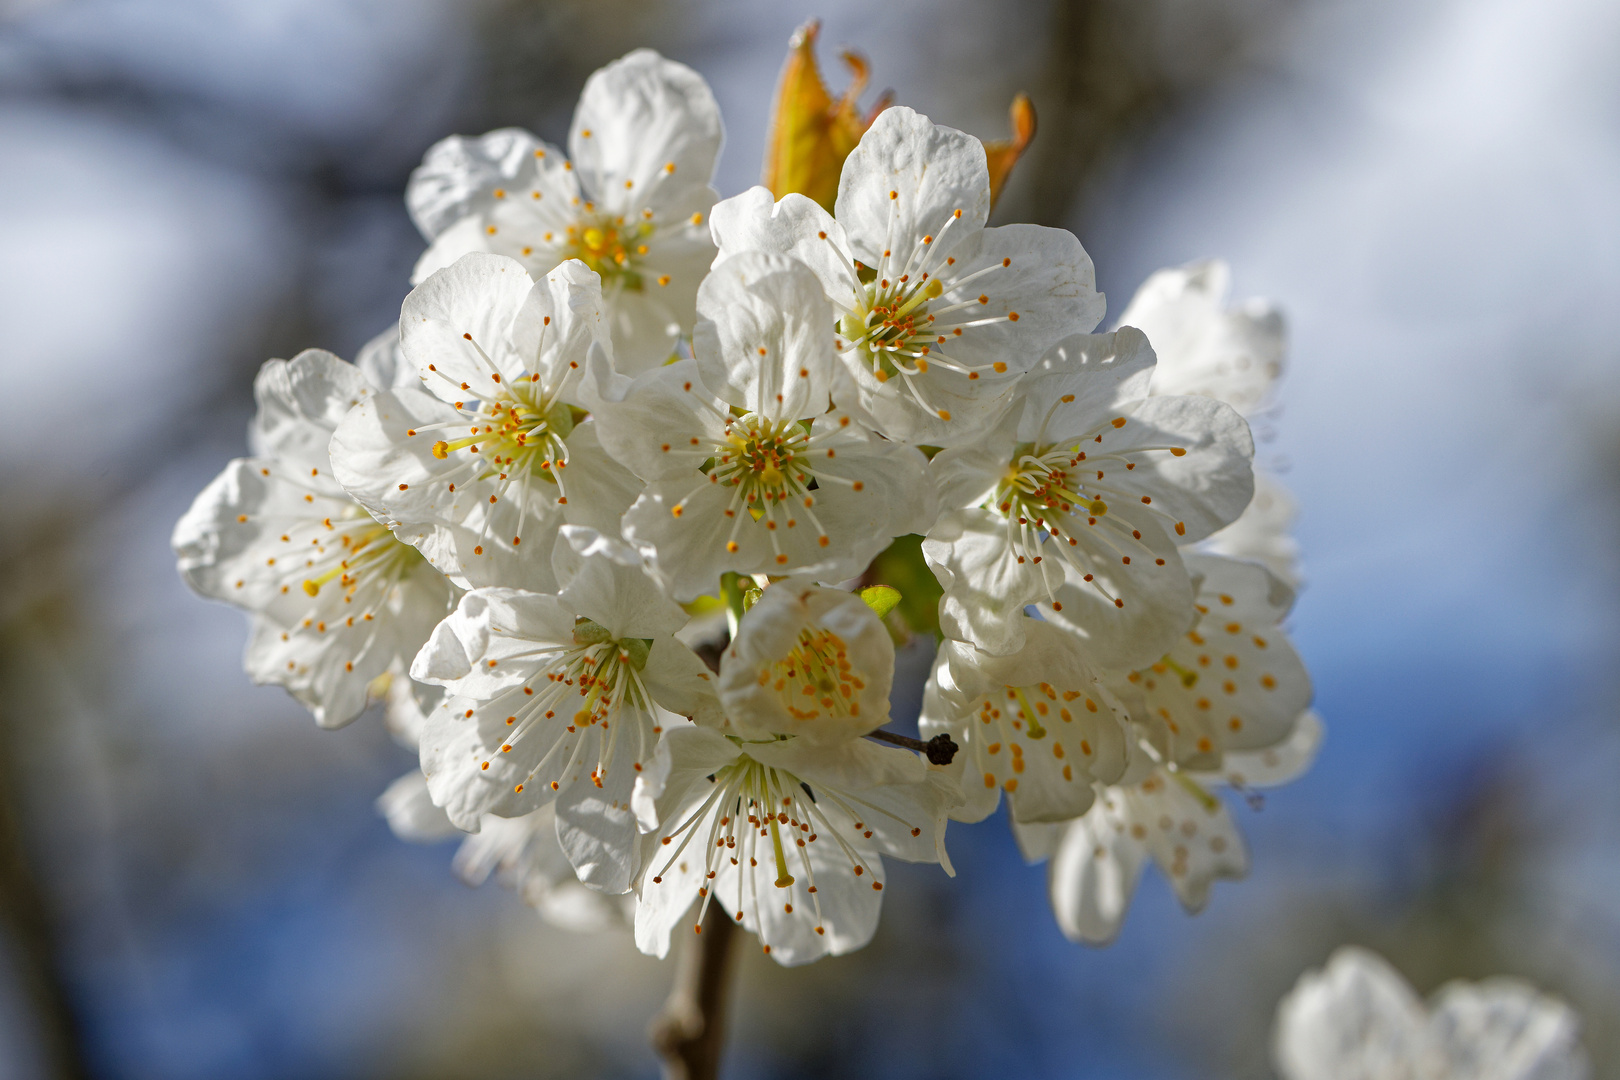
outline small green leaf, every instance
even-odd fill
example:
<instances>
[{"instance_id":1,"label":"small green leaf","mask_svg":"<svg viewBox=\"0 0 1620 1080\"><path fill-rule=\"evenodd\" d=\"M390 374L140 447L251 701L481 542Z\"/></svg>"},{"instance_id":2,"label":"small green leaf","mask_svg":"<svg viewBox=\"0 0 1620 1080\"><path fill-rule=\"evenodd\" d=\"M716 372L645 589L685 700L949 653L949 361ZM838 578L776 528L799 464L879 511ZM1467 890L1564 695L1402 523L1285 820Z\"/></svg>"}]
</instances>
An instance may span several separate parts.
<instances>
[{"instance_id":1,"label":"small green leaf","mask_svg":"<svg viewBox=\"0 0 1620 1080\"><path fill-rule=\"evenodd\" d=\"M901 602L902 596L898 590L885 585L876 585L861 590L860 595L862 599L881 620Z\"/></svg>"},{"instance_id":2,"label":"small green leaf","mask_svg":"<svg viewBox=\"0 0 1620 1080\"><path fill-rule=\"evenodd\" d=\"M903 595L898 605L898 614L913 633L939 636L938 607L942 592L937 580L927 565L921 550L923 536L912 534L898 538L874 560L867 572L867 579L888 582Z\"/></svg>"}]
</instances>

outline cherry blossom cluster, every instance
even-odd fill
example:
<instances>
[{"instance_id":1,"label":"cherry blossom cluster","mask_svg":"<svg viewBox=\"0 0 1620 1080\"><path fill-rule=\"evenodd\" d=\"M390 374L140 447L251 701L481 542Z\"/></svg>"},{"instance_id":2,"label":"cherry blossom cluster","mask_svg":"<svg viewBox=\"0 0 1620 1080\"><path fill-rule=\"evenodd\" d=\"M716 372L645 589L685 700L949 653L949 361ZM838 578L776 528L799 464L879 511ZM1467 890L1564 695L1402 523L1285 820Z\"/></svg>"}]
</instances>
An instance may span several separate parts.
<instances>
[{"instance_id":1,"label":"cherry blossom cluster","mask_svg":"<svg viewBox=\"0 0 1620 1080\"><path fill-rule=\"evenodd\" d=\"M992 183L983 143L901 106L881 111L843 163L833 206L759 187L722 201L710 183L723 132L715 99L695 71L640 49L589 78L564 150L517 129L443 141L412 177L406 202L428 241L398 323L351 364L316 349L263 367L250 449L205 489L174 531L181 573L195 589L250 613L249 674L287 688L328 728L346 724L381 697L396 736L419 751L421 765L381 799L401 836L465 835L457 870L474 882L496 872L552 917L579 926L627 921L642 950L664 956L677 929L702 927L710 908L742 924L785 965L862 947L877 924L888 857L943 866L947 823L984 820L1002 800L1027 857L1049 860L1052 907L1066 935L1095 943L1115 935L1145 861L1158 863L1190 909L1247 864L1243 842L1220 794L1284 782L1308 765L1320 738L1307 675L1283 630L1296 582L1286 494L1255 470L1248 416L1268 407L1282 358L1281 320L1264 306L1226 307L1226 270L1214 263L1156 274L1108 332L1090 258L1069 231L1026 224L988 227ZM885 737L897 641L938 628L939 646L917 739ZM907 624L879 569L908 555L938 591L925 626Z\"/></svg>"}]
</instances>

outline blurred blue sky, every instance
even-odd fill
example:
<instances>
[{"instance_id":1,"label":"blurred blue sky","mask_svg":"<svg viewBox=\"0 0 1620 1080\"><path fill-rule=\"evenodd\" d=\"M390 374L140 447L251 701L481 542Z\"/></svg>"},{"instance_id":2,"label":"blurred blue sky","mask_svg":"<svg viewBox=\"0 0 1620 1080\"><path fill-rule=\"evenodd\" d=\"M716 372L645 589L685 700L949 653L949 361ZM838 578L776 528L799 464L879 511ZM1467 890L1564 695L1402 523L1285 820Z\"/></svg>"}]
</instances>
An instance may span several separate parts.
<instances>
[{"instance_id":1,"label":"blurred blue sky","mask_svg":"<svg viewBox=\"0 0 1620 1080\"><path fill-rule=\"evenodd\" d=\"M1110 158L1068 221L1089 248L1114 315L1151 270L1217 254L1233 263L1239 294L1273 297L1290 315L1292 365L1261 453L1297 492L1307 579L1293 622L1329 731L1315 771L1244 816L1256 871L1190 920L1151 874L1117 946L1096 952L1064 943L1046 911L1041 870L1022 865L1000 820L951 834L959 879L943 887L936 868L899 870L874 952L786 975L747 959L734 1076L831 1075L814 1063L860 1061L873 1076L1250 1076L1279 989L1336 943L1333 927L1413 942L1411 898L1445 861L1446 823L1483 790L1539 840L1524 874L1534 881L1486 956L1511 958L1593 1009L1620 1000L1620 902L1616 902L1615 550L1620 418L1620 7L1595 0L1300 1L1238 71ZM411 762L370 719L324 734L276 690L251 688L240 670L241 618L186 594L166 545L172 521L242 442L248 379L267 343L353 350L395 314L419 245L400 206L402 178L426 146L471 114L493 5L432 0L0 0L0 395L17 406L0 432L13 535L73 524L56 557L75 594L74 652L42 639L13 659L41 673L19 709L50 717L26 804L63 922L98 1075L130 1078L476 1076L492 1040L532 1043L548 1074L651 1076L642 1036L668 973L612 937L575 938L545 928L509 894L454 883L447 849L400 845L370 803ZM812 13L826 17L823 44L859 46L901 101L981 134L1000 134L1005 95L1037 61L1030 24L1047 6L827 3L690 2L671 6L664 46L710 78L729 126L718 183L730 195L755 181L771 88L791 29ZM36 1076L25 1012L0 992L0 1076ZM8 619L56 586L33 579L7 585ZM862 1043L841 1057L815 1041L834 1029ZM539 62L560 64L571 42L547 39ZM575 85L536 124L566 119Z\"/></svg>"}]
</instances>

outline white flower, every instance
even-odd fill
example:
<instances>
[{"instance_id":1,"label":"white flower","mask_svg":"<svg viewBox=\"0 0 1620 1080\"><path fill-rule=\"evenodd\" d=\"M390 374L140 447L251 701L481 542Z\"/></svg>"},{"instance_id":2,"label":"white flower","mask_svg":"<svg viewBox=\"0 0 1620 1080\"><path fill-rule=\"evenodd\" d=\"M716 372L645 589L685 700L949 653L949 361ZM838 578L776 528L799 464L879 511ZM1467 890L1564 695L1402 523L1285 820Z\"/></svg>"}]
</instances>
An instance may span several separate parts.
<instances>
[{"instance_id":1,"label":"white flower","mask_svg":"<svg viewBox=\"0 0 1620 1080\"><path fill-rule=\"evenodd\" d=\"M422 380L415 367L406 360L400 345L399 324L395 321L363 345L353 363L374 387L380 390L407 389L421 389Z\"/></svg>"},{"instance_id":2,"label":"white flower","mask_svg":"<svg viewBox=\"0 0 1620 1080\"><path fill-rule=\"evenodd\" d=\"M1301 585L1300 548L1290 531L1297 516L1297 506L1292 496L1279 480L1268 471L1257 466L1255 472L1255 491L1251 502L1238 518L1197 545L1197 550L1260 564L1288 586L1296 589Z\"/></svg>"},{"instance_id":3,"label":"white flower","mask_svg":"<svg viewBox=\"0 0 1620 1080\"><path fill-rule=\"evenodd\" d=\"M1202 395L1230 404L1246 417L1253 417L1272 403L1275 384L1282 375L1286 335L1282 316L1270 302L1254 299L1234 308L1227 306L1231 269L1222 261L1213 260L1156 272L1140 287L1117 323L1142 330L1151 342L1159 361L1153 377L1153 393L1161 395Z\"/></svg>"},{"instance_id":4,"label":"white flower","mask_svg":"<svg viewBox=\"0 0 1620 1080\"><path fill-rule=\"evenodd\" d=\"M517 262L500 256L475 254L436 274L406 297L402 311L399 348L430 391L401 389L375 394L344 419L332 441L333 466L347 491L463 588L495 584L554 591L549 555L557 529L566 521L616 533L620 516L642 486L600 448L594 423L580 420L572 407L581 368L590 349L607 345L598 277L577 261L566 262L534 282Z\"/></svg>"},{"instance_id":5,"label":"white flower","mask_svg":"<svg viewBox=\"0 0 1620 1080\"><path fill-rule=\"evenodd\" d=\"M556 574L565 587L555 596L502 588L474 589L435 630L411 667L412 678L446 686L447 699L430 717L421 737L421 764L433 799L459 828L475 829L484 813L519 816L557 799L560 838L582 881L608 892L625 892L634 871L635 831L628 804L635 777L651 759L660 733L683 715L710 716L716 712L710 674L696 655L670 635L686 622L685 612L662 596L625 546L583 529L567 528L556 544Z\"/></svg>"},{"instance_id":6,"label":"white flower","mask_svg":"<svg viewBox=\"0 0 1620 1080\"><path fill-rule=\"evenodd\" d=\"M820 746L799 738L747 743L705 727L685 727L667 732L659 746L656 766L637 784L635 807L644 829L641 877L637 885L636 940L643 953L666 956L672 931L698 899L703 901L690 920L698 928L711 901L761 939L765 952L791 966L851 951L867 944L876 928L884 880L881 854L916 862L939 862L952 874L943 844L947 810L957 801L956 784L912 753L859 738Z\"/></svg>"},{"instance_id":7,"label":"white flower","mask_svg":"<svg viewBox=\"0 0 1620 1080\"><path fill-rule=\"evenodd\" d=\"M1141 286L1119 322L1145 331L1158 358L1151 391L1156 395L1201 395L1228 403L1252 422L1274 404L1275 388L1283 370L1287 335L1281 314L1267 301L1253 298L1234 308L1227 305L1231 273L1225 262L1211 261L1156 272ZM1298 545L1288 533L1295 516L1294 502L1281 483L1257 463L1254 498L1239 518L1204 541L1200 549L1261 563L1291 586L1299 586Z\"/></svg>"},{"instance_id":8,"label":"white flower","mask_svg":"<svg viewBox=\"0 0 1620 1080\"><path fill-rule=\"evenodd\" d=\"M1019 648L1023 606L1044 601L1046 615L1087 639L1090 660L1100 667L1130 669L1156 659L1191 620L1191 586L1175 544L1200 539L1235 518L1252 496L1252 442L1247 424L1230 406L1200 397L1144 397L1154 365L1153 353L1141 332L1127 327L1111 335L1075 335L1056 345L1021 383L1006 412L976 445L943 450L931 463L944 510L922 549L942 585L941 626L946 634L998 654Z\"/></svg>"},{"instance_id":9,"label":"white flower","mask_svg":"<svg viewBox=\"0 0 1620 1080\"><path fill-rule=\"evenodd\" d=\"M984 146L970 135L934 124L907 108L894 106L882 112L844 163L834 216L799 194L773 204L768 190L758 187L714 207L712 225L721 260L749 249L791 255L813 268L839 318L838 345L847 375L838 388L840 406L871 417L878 430L898 441L946 446L967 444L994 418L1018 376L1056 340L1097 326L1105 301L1095 290L1093 265L1076 238L1067 231L1026 224L984 228L991 200Z\"/></svg>"},{"instance_id":10,"label":"white flower","mask_svg":"<svg viewBox=\"0 0 1620 1080\"><path fill-rule=\"evenodd\" d=\"M504 128L477 138L453 137L432 146L411 179L406 198L412 217L430 242L412 277L418 283L472 251L492 252L518 259L537 277L566 260L578 259L601 275L617 362L632 373L649 369L669 358L679 333L691 329L693 298L714 254L705 218L718 196L710 184L723 135L718 105L697 72L642 48L594 73L586 83L569 135L569 157L525 131Z\"/></svg>"},{"instance_id":11,"label":"white flower","mask_svg":"<svg viewBox=\"0 0 1620 1080\"><path fill-rule=\"evenodd\" d=\"M1579 1018L1565 1003L1516 978L1496 977L1476 983L1454 981L1440 988L1426 1005L1383 959L1361 948L1343 947L1331 957L1325 969L1306 973L1279 1006L1274 1042L1274 1060L1284 1080L1585 1080L1591 1069L1579 1041Z\"/></svg>"},{"instance_id":12,"label":"white flower","mask_svg":"<svg viewBox=\"0 0 1620 1080\"><path fill-rule=\"evenodd\" d=\"M1261 750L1286 739L1312 697L1311 681L1305 667L1279 625L1292 607L1293 591L1260 566L1210 555L1187 555L1187 564L1197 583L1195 623L1154 664L1110 683L1123 700L1138 704L1135 713L1144 726L1155 731L1155 743L1169 760L1193 769L1218 768L1223 751Z\"/></svg>"},{"instance_id":13,"label":"white flower","mask_svg":"<svg viewBox=\"0 0 1620 1080\"><path fill-rule=\"evenodd\" d=\"M1068 823L1014 826L1022 849L1031 862L1050 857L1048 876L1049 897L1059 926L1070 940L1100 946L1117 936L1146 860L1151 858L1169 879L1184 908L1194 914L1205 906L1214 880L1246 875L1248 860L1243 840L1224 802L1210 789L1227 783L1242 791L1287 783L1308 768L1321 741L1322 727L1314 712L1300 715L1287 741L1265 750L1226 754L1223 772L1207 773L1156 765L1144 754L1137 759L1147 774L1105 789L1087 815Z\"/></svg>"},{"instance_id":14,"label":"white flower","mask_svg":"<svg viewBox=\"0 0 1620 1080\"><path fill-rule=\"evenodd\" d=\"M412 547L398 541L337 484L328 454L328 441L344 415L375 392L358 370L329 353L310 349L290 361L272 360L264 365L254 385L259 409L249 434L254 457L235 460L202 492L176 526L172 542L183 578L199 593L240 606L252 614L252 634L244 666L256 682L283 685L327 728L344 725L365 709L370 681L410 659L452 603L454 590Z\"/></svg>"},{"instance_id":15,"label":"white flower","mask_svg":"<svg viewBox=\"0 0 1620 1080\"><path fill-rule=\"evenodd\" d=\"M919 726L924 739L945 731L961 747L952 768L961 775L966 803L952 815L963 822L977 822L995 811L1002 788L1006 789L1014 821L1062 821L1085 813L1095 798L1094 782L1112 783L1124 774L1128 753L1124 711L1085 662L1082 645L1068 632L1036 620L1028 620L1021 649L1010 656L990 656L963 642L947 640L941 645L925 695Z\"/></svg>"},{"instance_id":16,"label":"white flower","mask_svg":"<svg viewBox=\"0 0 1620 1080\"><path fill-rule=\"evenodd\" d=\"M820 587L800 578L771 584L741 619L736 637L725 650L718 682L720 698L736 734L756 738L778 734L799 735L815 743L837 742L867 734L887 723L894 668L894 645L887 629L860 596L836 589Z\"/></svg>"},{"instance_id":17,"label":"white flower","mask_svg":"<svg viewBox=\"0 0 1620 1080\"><path fill-rule=\"evenodd\" d=\"M720 264L700 289L696 360L672 364L630 381L596 357L582 391L608 449L648 485L623 520L624 536L641 549L677 601L716 592L722 572L801 574L832 582L856 576L895 536L926 530L936 511L934 493L921 452L884 441L844 414L826 411L835 369L827 304L813 275L802 264L781 256L748 253Z\"/></svg>"},{"instance_id":18,"label":"white flower","mask_svg":"<svg viewBox=\"0 0 1620 1080\"><path fill-rule=\"evenodd\" d=\"M416 843L432 843L456 837L463 838L452 863L457 876L471 886L481 885L493 872L502 885L515 891L549 923L570 930L596 930L624 924L626 913L621 902L580 884L558 839L554 807L549 805L516 818L483 815L478 832L468 835L455 828L443 810L433 804L422 772L414 770L395 781L376 802L379 811L399 838Z\"/></svg>"}]
</instances>

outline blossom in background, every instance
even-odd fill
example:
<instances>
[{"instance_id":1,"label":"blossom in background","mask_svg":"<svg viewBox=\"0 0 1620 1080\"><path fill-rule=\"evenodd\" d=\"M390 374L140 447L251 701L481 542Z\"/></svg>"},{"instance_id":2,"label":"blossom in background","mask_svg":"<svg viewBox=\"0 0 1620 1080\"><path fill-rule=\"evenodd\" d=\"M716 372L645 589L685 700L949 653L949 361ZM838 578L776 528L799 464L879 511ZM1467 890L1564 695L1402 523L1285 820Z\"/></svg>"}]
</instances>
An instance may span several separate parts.
<instances>
[{"instance_id":1,"label":"blossom in background","mask_svg":"<svg viewBox=\"0 0 1620 1080\"><path fill-rule=\"evenodd\" d=\"M1231 272L1225 262L1211 260L1156 272L1137 291L1118 323L1143 330L1159 358L1152 385L1154 395L1200 395L1228 403L1252 423L1274 409L1277 384L1285 367L1286 325L1279 311L1268 301L1254 298L1234 307L1228 306ZM1257 461L1254 497L1242 516L1203 542L1203 550L1261 563L1294 588L1300 584L1297 543L1288 532L1296 513L1294 502L1280 481Z\"/></svg>"},{"instance_id":2,"label":"blossom in background","mask_svg":"<svg viewBox=\"0 0 1620 1080\"><path fill-rule=\"evenodd\" d=\"M240 606L252 614L252 632L243 663L255 682L283 685L327 728L349 723L366 707L371 680L407 663L454 600L454 589L408 545L400 543L339 485L333 474L327 444L345 413L377 392L359 370L329 353L310 349L289 360L267 361L254 384L259 410L249 430L253 457L234 460L197 498L175 527L172 543L183 579L200 594Z\"/></svg>"},{"instance_id":3,"label":"blossom in background","mask_svg":"<svg viewBox=\"0 0 1620 1080\"><path fill-rule=\"evenodd\" d=\"M1148 754L1138 754L1134 774L1100 792L1089 813L1071 822L1013 826L1028 861L1048 860L1048 895L1059 927L1070 940L1095 945L1107 944L1117 936L1146 861L1151 859L1168 878L1184 908L1191 914L1203 909L1215 880L1244 877L1248 867L1247 848L1225 802L1214 792L1224 784L1242 792L1288 783L1307 769L1319 748L1323 727L1313 712L1300 715L1287 740L1264 750L1227 753L1221 771L1202 772L1154 762Z\"/></svg>"},{"instance_id":4,"label":"blossom in background","mask_svg":"<svg viewBox=\"0 0 1620 1080\"><path fill-rule=\"evenodd\" d=\"M1133 668L1157 658L1192 620L1191 585L1176 544L1201 539L1238 516L1252 495L1252 442L1246 422L1228 405L1200 397L1145 397L1155 356L1141 333L1127 327L1113 334L1072 336L1054 346L1025 379L991 429L976 444L944 450L931 461L943 509L922 550L942 584L941 629L948 635L998 655L1020 647L1024 605L1042 603L1043 614L1086 640L1090 663L1107 668Z\"/></svg>"},{"instance_id":5,"label":"blossom in background","mask_svg":"<svg viewBox=\"0 0 1620 1080\"><path fill-rule=\"evenodd\" d=\"M952 816L967 823L982 820L997 808L1001 789L1006 789L1013 821L1060 821L1085 813L1095 798L1094 784L1115 782L1124 774L1129 754L1124 712L1093 669L1087 666L1081 645L1070 633L1049 624L1029 618L1021 649L1008 656L992 656L960 641L943 641L925 694L920 726L924 738L947 732L963 749L953 767L961 777L965 802Z\"/></svg>"},{"instance_id":6,"label":"blossom in background","mask_svg":"<svg viewBox=\"0 0 1620 1080\"><path fill-rule=\"evenodd\" d=\"M750 743L706 727L686 727L667 732L659 745L656 766L638 781L634 808L644 827L635 937L642 952L665 956L673 930L686 918L698 929L711 902L758 937L766 953L787 966L864 947L876 929L884 883L883 854L913 862L938 862L953 874L944 849L946 814L959 798L954 782L914 753L857 738L819 744L800 737Z\"/></svg>"},{"instance_id":7,"label":"blossom in background","mask_svg":"<svg viewBox=\"0 0 1620 1080\"><path fill-rule=\"evenodd\" d=\"M426 391L400 388L371 395L345 417L332 440L333 466L348 492L462 588L496 584L552 591L551 548L558 527L568 522L616 533L619 516L640 491L640 484L601 449L594 424L576 414L573 404L580 371L591 349L608 347L598 276L579 262L568 261L534 282L517 262L500 256L473 253L414 289L401 308L400 352L421 378Z\"/></svg>"},{"instance_id":8,"label":"blossom in background","mask_svg":"<svg viewBox=\"0 0 1620 1080\"><path fill-rule=\"evenodd\" d=\"M1293 603L1293 591L1259 565L1208 555L1188 554L1185 561L1196 582L1195 618L1191 627L1155 663L1110 682L1144 728L1154 731L1156 744L1168 759L1193 769L1219 768L1222 752L1263 749L1286 739L1312 698L1311 682L1302 662L1281 627Z\"/></svg>"},{"instance_id":9,"label":"blossom in background","mask_svg":"<svg viewBox=\"0 0 1620 1080\"><path fill-rule=\"evenodd\" d=\"M838 741L867 734L887 723L895 660L894 643L880 619L859 595L818 586L803 579L790 579L772 584L741 618L736 637L725 650L717 686L733 732L755 738L777 734L799 735L816 742Z\"/></svg>"},{"instance_id":10,"label":"blossom in background","mask_svg":"<svg viewBox=\"0 0 1620 1080\"><path fill-rule=\"evenodd\" d=\"M623 518L624 536L641 550L677 602L717 592L721 573L806 574L828 582L854 578L893 537L927 529L936 509L923 455L878 438L846 414L828 411L828 394L835 376L829 311L814 277L805 266L785 256L749 253L720 264L700 290L695 360L675 363L629 381L596 358L582 391L609 451L648 485Z\"/></svg>"},{"instance_id":11,"label":"blossom in background","mask_svg":"<svg viewBox=\"0 0 1620 1080\"><path fill-rule=\"evenodd\" d=\"M684 716L711 716L717 712L709 672L695 654L672 636L687 620L680 608L662 596L624 544L572 527L558 538L555 561L562 591L555 595L503 588L480 588L465 595L456 610L437 627L411 667L412 678L446 687L445 701L429 716L421 734L421 764L431 797L458 827L475 831L485 813L515 818L556 800L560 841L582 880L607 892L625 892L635 869L635 828L628 802L637 775L650 763L661 733Z\"/></svg>"},{"instance_id":12,"label":"blossom in background","mask_svg":"<svg viewBox=\"0 0 1620 1080\"><path fill-rule=\"evenodd\" d=\"M501 129L476 138L453 136L433 146L412 176L405 198L413 219L431 243L417 265L413 280L420 283L469 252L492 252L517 259L536 277L547 273L564 260L578 259L602 277L606 313L617 363L630 374L649 369L670 357L680 333L691 331L695 293L714 256L706 216L719 195L710 185L722 139L721 116L710 89L696 71L640 48L594 73L586 82L568 137L568 155L520 129Z\"/></svg>"},{"instance_id":13,"label":"blossom in background","mask_svg":"<svg viewBox=\"0 0 1620 1080\"><path fill-rule=\"evenodd\" d=\"M1497 977L1474 983L1455 981L1442 986L1425 1004L1387 961L1364 949L1345 947L1335 952L1324 969L1306 973L1279 1006L1274 1037L1274 1060L1283 1080L1585 1080L1591 1069L1579 1041L1579 1018L1565 1003L1516 978Z\"/></svg>"},{"instance_id":14,"label":"blossom in background","mask_svg":"<svg viewBox=\"0 0 1620 1080\"><path fill-rule=\"evenodd\" d=\"M1065 230L1022 224L985 229L991 196L985 149L979 141L901 106L882 112L844 163L834 215L797 193L774 202L768 189L759 186L714 207L712 224L720 261L746 250L790 255L811 267L837 314L836 347L843 363L835 394L841 407L862 417L890 440L940 446L967 445L994 419L1020 374L1058 339L1094 328L1104 312L1104 299L1095 290L1093 265L1077 239Z\"/></svg>"},{"instance_id":15,"label":"blossom in background","mask_svg":"<svg viewBox=\"0 0 1620 1080\"><path fill-rule=\"evenodd\" d=\"M422 772L414 769L394 782L377 800L378 809L398 838L415 843L433 843L456 838L462 839L452 863L456 875L469 885L479 886L493 874L503 886L513 890L548 923L566 930L592 931L627 925L625 903L580 883L557 837L554 807L549 805L513 819L484 814L477 832L468 835L455 827L443 810L433 804Z\"/></svg>"}]
</instances>

